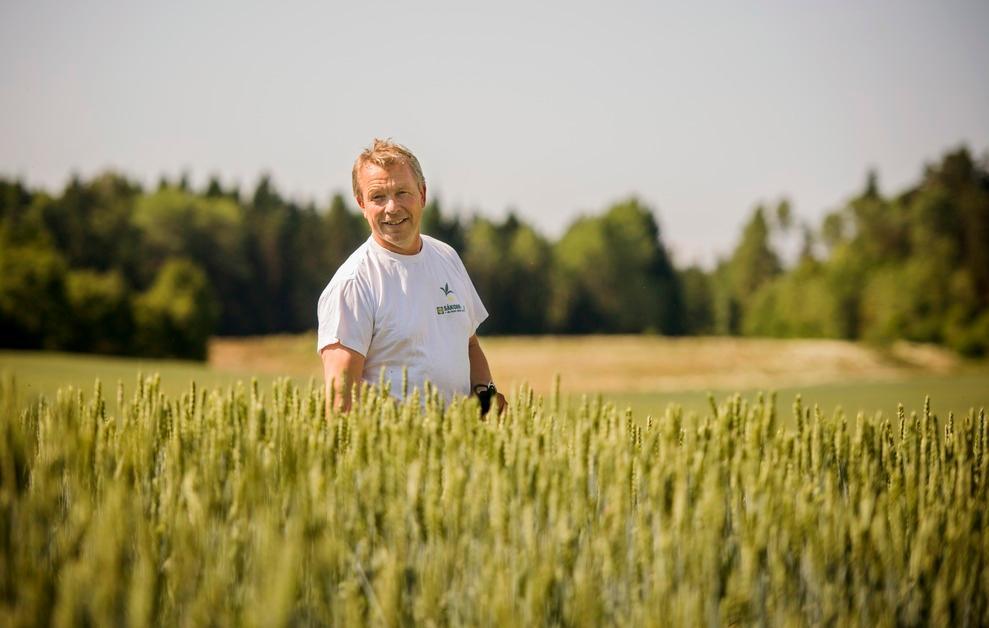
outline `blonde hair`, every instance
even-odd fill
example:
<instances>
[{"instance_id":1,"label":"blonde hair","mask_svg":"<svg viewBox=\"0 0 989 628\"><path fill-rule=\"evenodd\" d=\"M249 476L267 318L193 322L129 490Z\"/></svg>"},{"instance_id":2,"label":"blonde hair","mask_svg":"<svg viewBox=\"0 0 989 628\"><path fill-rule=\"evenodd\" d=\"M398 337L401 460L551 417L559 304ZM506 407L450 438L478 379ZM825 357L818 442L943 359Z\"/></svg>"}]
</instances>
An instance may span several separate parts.
<instances>
[{"instance_id":1,"label":"blonde hair","mask_svg":"<svg viewBox=\"0 0 989 628\"><path fill-rule=\"evenodd\" d=\"M383 139L375 138L371 146L362 151L355 161L352 172L352 181L353 191L356 199L361 200L361 191L358 176L359 171L367 164L373 164L386 169L399 163L408 165L412 172L421 191L425 186L425 181L419 161L408 148L389 139Z\"/></svg>"}]
</instances>

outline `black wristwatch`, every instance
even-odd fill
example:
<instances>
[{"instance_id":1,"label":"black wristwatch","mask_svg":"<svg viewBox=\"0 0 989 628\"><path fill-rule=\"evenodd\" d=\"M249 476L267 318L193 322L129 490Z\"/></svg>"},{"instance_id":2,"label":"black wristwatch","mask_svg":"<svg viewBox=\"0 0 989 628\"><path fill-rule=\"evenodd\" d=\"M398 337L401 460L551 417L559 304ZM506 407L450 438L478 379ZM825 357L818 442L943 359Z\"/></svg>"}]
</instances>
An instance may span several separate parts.
<instances>
[{"instance_id":1,"label":"black wristwatch","mask_svg":"<svg viewBox=\"0 0 989 628\"><path fill-rule=\"evenodd\" d=\"M497 389L493 382L489 382L488 384L478 384L473 387L473 394L479 398L482 414L487 414L491 405L491 399L497 395Z\"/></svg>"}]
</instances>

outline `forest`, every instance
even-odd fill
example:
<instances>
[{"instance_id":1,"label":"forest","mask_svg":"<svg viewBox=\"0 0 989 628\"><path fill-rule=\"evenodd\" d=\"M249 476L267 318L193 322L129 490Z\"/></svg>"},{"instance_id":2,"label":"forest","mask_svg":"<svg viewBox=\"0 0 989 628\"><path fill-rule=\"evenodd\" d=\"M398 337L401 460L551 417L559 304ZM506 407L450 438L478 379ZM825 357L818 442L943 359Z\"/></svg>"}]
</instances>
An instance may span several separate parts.
<instances>
[{"instance_id":1,"label":"forest","mask_svg":"<svg viewBox=\"0 0 989 628\"><path fill-rule=\"evenodd\" d=\"M479 330L486 335L629 333L843 338L883 343L899 339L942 344L965 355L984 356L989 348L989 162L960 146L924 168L918 181L904 190L884 194L877 173L868 173L861 191L815 225L798 220L787 198L754 207L735 244L712 268L675 266L656 210L634 196L574 221L555 242L513 213L501 221L447 212L434 200L424 208L422 230L452 245L461 255L491 316ZM213 177L203 189L193 189L186 176L146 189L121 173L107 172L87 180L75 177L59 192L34 189L19 180L0 176L0 347L204 359L209 337L301 332L315 327L315 301L335 270L370 233L358 209L339 193L324 207L282 197L269 176L262 176L250 192L228 187Z\"/></svg>"}]
</instances>

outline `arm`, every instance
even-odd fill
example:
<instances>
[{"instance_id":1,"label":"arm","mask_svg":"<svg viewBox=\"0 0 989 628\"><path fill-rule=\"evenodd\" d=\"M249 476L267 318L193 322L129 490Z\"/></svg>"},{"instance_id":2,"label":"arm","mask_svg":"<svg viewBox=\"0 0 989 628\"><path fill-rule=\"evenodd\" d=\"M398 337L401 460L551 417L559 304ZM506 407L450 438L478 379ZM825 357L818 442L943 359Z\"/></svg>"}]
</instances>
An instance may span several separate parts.
<instances>
[{"instance_id":1,"label":"arm","mask_svg":"<svg viewBox=\"0 0 989 628\"><path fill-rule=\"evenodd\" d=\"M331 391L335 389L335 407L342 412L350 411L351 401L351 387L360 380L364 370L365 356L336 342L323 348L320 353L323 366L326 397L326 413L328 417L331 413L330 401L332 396Z\"/></svg>"},{"instance_id":2,"label":"arm","mask_svg":"<svg viewBox=\"0 0 989 628\"><path fill-rule=\"evenodd\" d=\"M480 384L487 384L493 381L489 365L480 344L478 337L475 333L468 339L468 355L470 366L470 377L471 389ZM507 400L501 392L497 392L494 402L500 414L507 406Z\"/></svg>"}]
</instances>

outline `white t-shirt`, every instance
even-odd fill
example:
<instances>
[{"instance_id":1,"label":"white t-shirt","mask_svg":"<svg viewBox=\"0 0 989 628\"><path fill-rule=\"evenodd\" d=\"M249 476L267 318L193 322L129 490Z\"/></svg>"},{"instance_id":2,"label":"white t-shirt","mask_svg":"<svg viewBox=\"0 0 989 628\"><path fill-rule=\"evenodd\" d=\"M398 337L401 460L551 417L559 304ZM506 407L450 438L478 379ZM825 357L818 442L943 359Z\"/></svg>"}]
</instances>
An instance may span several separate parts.
<instances>
[{"instance_id":1,"label":"white t-shirt","mask_svg":"<svg viewBox=\"0 0 989 628\"><path fill-rule=\"evenodd\" d=\"M400 397L403 367L407 368L409 389L422 388L427 380L449 399L455 395L467 396L470 392L468 340L488 315L459 257L451 246L423 234L421 251L414 255L402 255L387 250L370 237L339 268L319 298L317 352L336 341L366 357L362 379L372 384L377 384L382 369L394 395Z\"/></svg>"}]
</instances>

